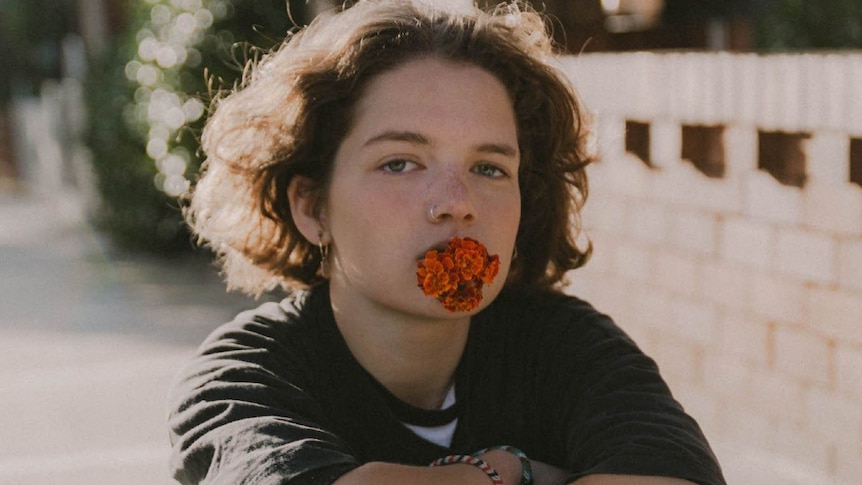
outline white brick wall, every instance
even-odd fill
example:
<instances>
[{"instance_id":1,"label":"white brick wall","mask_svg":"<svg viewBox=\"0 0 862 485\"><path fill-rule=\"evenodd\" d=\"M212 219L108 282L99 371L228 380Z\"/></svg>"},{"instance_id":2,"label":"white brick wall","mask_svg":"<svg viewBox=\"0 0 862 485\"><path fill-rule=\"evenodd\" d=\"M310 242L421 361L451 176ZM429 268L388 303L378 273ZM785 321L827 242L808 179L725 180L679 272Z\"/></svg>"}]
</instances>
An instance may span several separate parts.
<instances>
[{"instance_id":1,"label":"white brick wall","mask_svg":"<svg viewBox=\"0 0 862 485\"><path fill-rule=\"evenodd\" d=\"M812 388L806 394L806 413L808 420L808 428L814 434L826 441L833 443L839 447L851 449L859 446L862 435L862 409L857 402L850 398L832 393L820 388Z\"/></svg>"},{"instance_id":2,"label":"white brick wall","mask_svg":"<svg viewBox=\"0 0 862 485\"><path fill-rule=\"evenodd\" d=\"M805 434L799 426L786 424L781 422L773 427L772 443L769 449L789 458L795 464L821 470L829 470L833 468L831 464L834 452L832 447L823 440L813 439Z\"/></svg>"},{"instance_id":3,"label":"white brick wall","mask_svg":"<svg viewBox=\"0 0 862 485\"><path fill-rule=\"evenodd\" d=\"M847 346L839 345L836 351L836 360L835 369L836 387L839 392L852 398L858 403L862 398L862 346L857 345L853 346Z\"/></svg>"},{"instance_id":4,"label":"white brick wall","mask_svg":"<svg viewBox=\"0 0 862 485\"><path fill-rule=\"evenodd\" d=\"M798 225L802 219L802 196L800 191L794 187L783 186L766 172L756 171L744 175L744 181L745 215L756 220L763 220L781 225Z\"/></svg>"},{"instance_id":5,"label":"white brick wall","mask_svg":"<svg viewBox=\"0 0 862 485\"><path fill-rule=\"evenodd\" d=\"M758 166L757 162L758 150L758 134L755 126L742 124L738 125L734 124L725 128L724 140L725 142L726 170L731 177L737 176L755 171Z\"/></svg>"},{"instance_id":6,"label":"white brick wall","mask_svg":"<svg viewBox=\"0 0 862 485\"><path fill-rule=\"evenodd\" d=\"M830 383L831 357L831 346L828 340L812 332L790 328L780 327L775 332L775 369L780 373L786 373L793 377L795 381L826 386Z\"/></svg>"},{"instance_id":7,"label":"white brick wall","mask_svg":"<svg viewBox=\"0 0 862 485\"><path fill-rule=\"evenodd\" d=\"M718 348L723 355L735 361L739 361L760 368L766 368L774 359L774 347L773 343L774 325L767 322L752 319L741 312L726 312L719 315L718 327L719 335ZM708 379L712 379L718 374L712 373L707 373Z\"/></svg>"},{"instance_id":8,"label":"white brick wall","mask_svg":"<svg viewBox=\"0 0 862 485\"><path fill-rule=\"evenodd\" d=\"M773 255L776 243L775 229L769 224L739 217L730 216L725 220L721 236L721 255L724 260L759 270L766 270L772 267Z\"/></svg>"},{"instance_id":9,"label":"white brick wall","mask_svg":"<svg viewBox=\"0 0 862 485\"><path fill-rule=\"evenodd\" d=\"M698 268L695 259L680 253L671 251L659 251L657 253L652 282L678 296L690 297L698 293Z\"/></svg>"},{"instance_id":10,"label":"white brick wall","mask_svg":"<svg viewBox=\"0 0 862 485\"><path fill-rule=\"evenodd\" d=\"M669 332L664 334L660 333L655 343L655 358L663 375L672 389L686 389L690 386L695 385L700 381L701 352L699 348L692 346L687 342Z\"/></svg>"},{"instance_id":11,"label":"white brick wall","mask_svg":"<svg viewBox=\"0 0 862 485\"><path fill-rule=\"evenodd\" d=\"M751 304L750 309L756 315L775 321L785 323L803 323L805 316L805 290L801 285L785 277L760 272L753 274L751 278L750 292Z\"/></svg>"},{"instance_id":12,"label":"white brick wall","mask_svg":"<svg viewBox=\"0 0 862 485\"><path fill-rule=\"evenodd\" d=\"M742 309L748 307L751 296L751 274L739 265L715 261L709 261L702 266L700 288L701 292L700 298L718 303L733 309Z\"/></svg>"},{"instance_id":13,"label":"white brick wall","mask_svg":"<svg viewBox=\"0 0 862 485\"><path fill-rule=\"evenodd\" d=\"M858 293L822 288L809 288L807 292L806 304L809 309L808 321L810 328L827 337L848 344L862 344L862 299Z\"/></svg>"},{"instance_id":14,"label":"white brick wall","mask_svg":"<svg viewBox=\"0 0 862 485\"><path fill-rule=\"evenodd\" d=\"M718 245L719 224L718 219L715 215L705 211L683 210L676 210L672 215L669 230L669 243L680 250L693 253L702 256L710 256L716 253Z\"/></svg>"},{"instance_id":15,"label":"white brick wall","mask_svg":"<svg viewBox=\"0 0 862 485\"><path fill-rule=\"evenodd\" d=\"M862 187L847 183L839 184L831 184L819 183L815 181L806 185L806 189L802 196L804 200L803 205L805 226L837 235L862 239Z\"/></svg>"},{"instance_id":16,"label":"white brick wall","mask_svg":"<svg viewBox=\"0 0 862 485\"><path fill-rule=\"evenodd\" d=\"M837 264L836 241L828 234L796 229L778 231L776 247L777 267L779 271L789 276L800 278L807 282L823 284L829 284L837 281Z\"/></svg>"},{"instance_id":17,"label":"white brick wall","mask_svg":"<svg viewBox=\"0 0 862 485\"><path fill-rule=\"evenodd\" d=\"M846 132L836 131L819 131L807 142L808 174L811 180L815 182L833 185L840 185L846 182L849 151L849 137Z\"/></svg>"},{"instance_id":18,"label":"white brick wall","mask_svg":"<svg viewBox=\"0 0 862 485\"><path fill-rule=\"evenodd\" d=\"M650 157L653 164L658 167L668 166L679 161L679 154L682 146L681 131L680 125L673 120L668 120L656 119L652 121L650 128Z\"/></svg>"},{"instance_id":19,"label":"white brick wall","mask_svg":"<svg viewBox=\"0 0 862 485\"><path fill-rule=\"evenodd\" d=\"M753 365L733 355L710 351L705 354L702 363L702 371L704 375L709 377L704 380L703 394L719 398L718 401L725 403L733 400L738 396L746 393L750 387L752 378ZM746 406L726 405L721 408L722 413L735 414L749 408Z\"/></svg>"},{"instance_id":20,"label":"white brick wall","mask_svg":"<svg viewBox=\"0 0 862 485\"><path fill-rule=\"evenodd\" d=\"M806 421L804 401L805 386L799 381L794 379L790 376L762 369L755 369L752 373L747 400L736 405L747 407L770 420L785 423L789 426L800 426Z\"/></svg>"},{"instance_id":21,"label":"white brick wall","mask_svg":"<svg viewBox=\"0 0 862 485\"><path fill-rule=\"evenodd\" d=\"M710 304L686 299L676 301L671 310L671 318L669 328L674 334L697 348L707 348L719 340L719 313L715 306Z\"/></svg>"},{"instance_id":22,"label":"white brick wall","mask_svg":"<svg viewBox=\"0 0 862 485\"><path fill-rule=\"evenodd\" d=\"M617 245L613 266L615 273L628 280L640 283L646 283L651 282L654 273L653 268L655 265L652 251L640 245L623 241Z\"/></svg>"},{"instance_id":23,"label":"white brick wall","mask_svg":"<svg viewBox=\"0 0 862 485\"><path fill-rule=\"evenodd\" d=\"M633 240L648 245L656 246L664 244L668 236L671 221L670 214L664 207L659 204L643 200L636 203L630 207L628 212L629 218L627 226L629 230L627 235Z\"/></svg>"},{"instance_id":24,"label":"white brick wall","mask_svg":"<svg viewBox=\"0 0 862 485\"><path fill-rule=\"evenodd\" d=\"M743 479L740 483L855 485L862 482L862 187L850 182L850 137L862 137L862 54L741 55L724 53L635 53L583 55L562 62L594 117L595 141L602 160L590 168L591 194L583 220L596 246L596 260L575 273L568 291L586 297L617 320L658 363L677 397L701 422L710 439L727 449L729 480L746 458L763 479ZM806 179L803 187L785 186L759 167L759 130L810 134L803 146ZM709 179L681 157L682 125L724 125L725 176ZM650 123L652 169L625 150L625 120Z\"/></svg>"}]
</instances>

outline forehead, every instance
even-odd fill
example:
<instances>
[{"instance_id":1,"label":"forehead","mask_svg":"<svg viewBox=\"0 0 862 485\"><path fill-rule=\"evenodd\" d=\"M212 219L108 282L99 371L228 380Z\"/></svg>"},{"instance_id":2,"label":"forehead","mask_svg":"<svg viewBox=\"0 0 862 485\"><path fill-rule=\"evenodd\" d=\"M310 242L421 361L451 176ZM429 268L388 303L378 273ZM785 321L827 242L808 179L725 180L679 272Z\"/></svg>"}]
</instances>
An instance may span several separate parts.
<instances>
[{"instance_id":1,"label":"forehead","mask_svg":"<svg viewBox=\"0 0 862 485\"><path fill-rule=\"evenodd\" d=\"M438 125L456 133L497 133L500 137L516 136L516 130L513 106L506 87L496 76L473 64L453 62L436 58L428 58L409 61L379 75L369 82L356 104L351 131L378 131L382 129L413 130Z\"/></svg>"}]
</instances>

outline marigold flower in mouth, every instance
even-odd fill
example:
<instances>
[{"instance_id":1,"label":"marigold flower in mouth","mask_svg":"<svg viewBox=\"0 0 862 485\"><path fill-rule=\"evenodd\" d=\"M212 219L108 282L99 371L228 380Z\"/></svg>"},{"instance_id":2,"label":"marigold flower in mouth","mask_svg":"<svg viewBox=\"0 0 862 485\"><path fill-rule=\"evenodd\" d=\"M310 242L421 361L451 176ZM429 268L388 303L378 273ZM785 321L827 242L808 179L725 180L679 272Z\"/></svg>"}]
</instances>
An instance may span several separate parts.
<instances>
[{"instance_id":1,"label":"marigold flower in mouth","mask_svg":"<svg viewBox=\"0 0 862 485\"><path fill-rule=\"evenodd\" d=\"M425 295L435 297L449 312L470 311L477 308L483 297L482 290L484 284L491 284L499 271L499 259L497 255L489 255L483 244L473 239L455 237L442 252L434 249L426 252L424 259L418 262L417 276L418 284Z\"/></svg>"}]
</instances>

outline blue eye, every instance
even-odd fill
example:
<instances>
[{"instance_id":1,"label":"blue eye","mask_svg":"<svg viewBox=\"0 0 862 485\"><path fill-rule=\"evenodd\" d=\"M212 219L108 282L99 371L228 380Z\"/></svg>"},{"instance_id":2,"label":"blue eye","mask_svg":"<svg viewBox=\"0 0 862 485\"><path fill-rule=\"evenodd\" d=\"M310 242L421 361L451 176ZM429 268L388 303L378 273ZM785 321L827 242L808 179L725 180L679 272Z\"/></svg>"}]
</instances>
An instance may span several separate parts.
<instances>
[{"instance_id":1,"label":"blue eye","mask_svg":"<svg viewBox=\"0 0 862 485\"><path fill-rule=\"evenodd\" d=\"M507 176L508 174L495 165L485 163L487 164L479 164L473 168L473 172L479 175L490 178L498 178Z\"/></svg>"}]
</instances>

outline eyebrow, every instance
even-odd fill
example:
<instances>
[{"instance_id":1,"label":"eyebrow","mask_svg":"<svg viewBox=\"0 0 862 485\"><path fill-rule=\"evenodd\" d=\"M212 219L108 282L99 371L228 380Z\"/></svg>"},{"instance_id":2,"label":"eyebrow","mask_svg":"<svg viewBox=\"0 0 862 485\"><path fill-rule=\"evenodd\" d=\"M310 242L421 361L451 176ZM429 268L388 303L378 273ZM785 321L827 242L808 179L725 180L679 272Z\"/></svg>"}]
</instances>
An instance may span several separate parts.
<instances>
[{"instance_id":1,"label":"eyebrow","mask_svg":"<svg viewBox=\"0 0 862 485\"><path fill-rule=\"evenodd\" d=\"M370 138L362 146L368 146L377 143L387 141L399 141L411 143L419 145L431 145L430 140L423 135L415 132L407 131L389 130ZM508 144L502 143L485 143L476 147L476 151L484 153L498 154L515 158L518 154L518 150L514 147Z\"/></svg>"},{"instance_id":2,"label":"eyebrow","mask_svg":"<svg viewBox=\"0 0 862 485\"><path fill-rule=\"evenodd\" d=\"M518 150L514 147L508 144L492 143L483 144L476 148L478 152L487 153L498 154L509 157L515 158L518 154Z\"/></svg>"},{"instance_id":3,"label":"eyebrow","mask_svg":"<svg viewBox=\"0 0 862 485\"><path fill-rule=\"evenodd\" d=\"M362 146L366 146L385 141L402 141L420 145L431 145L430 140L426 137L418 133L407 131L400 131L390 130L384 132L369 139Z\"/></svg>"}]
</instances>

